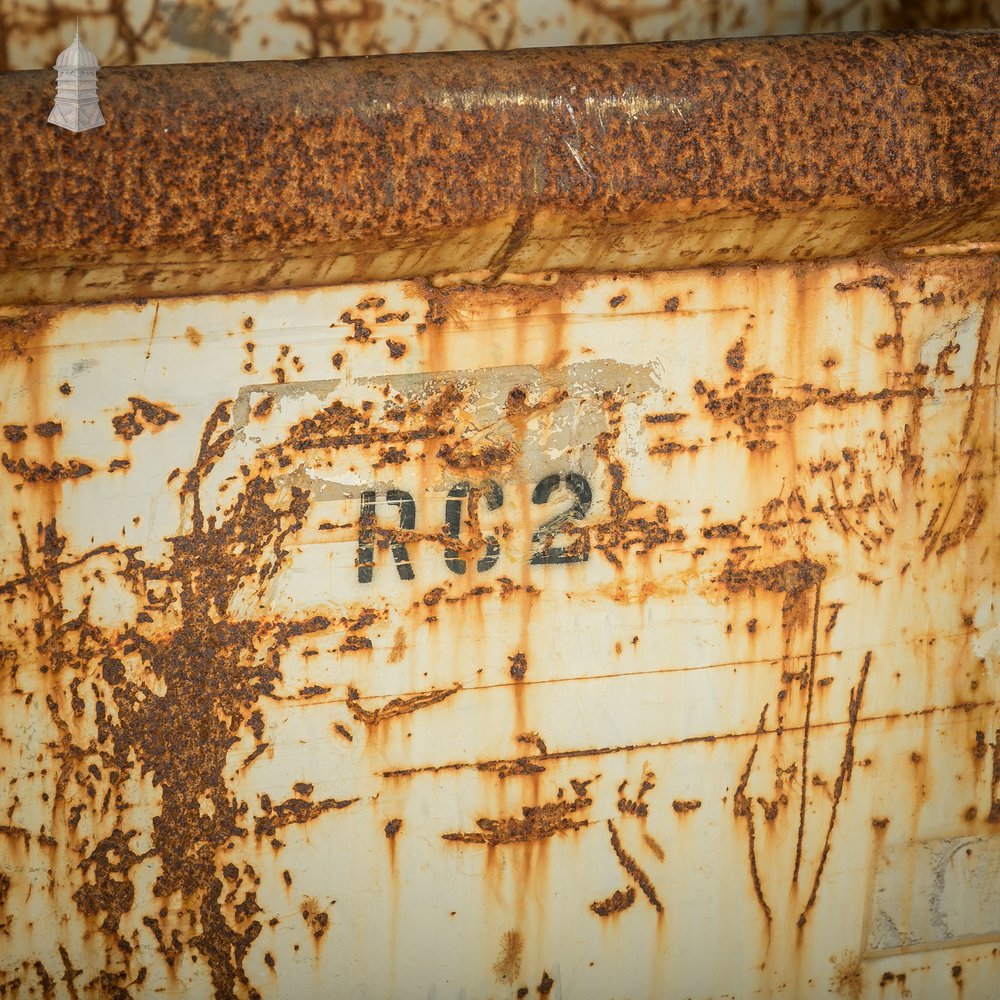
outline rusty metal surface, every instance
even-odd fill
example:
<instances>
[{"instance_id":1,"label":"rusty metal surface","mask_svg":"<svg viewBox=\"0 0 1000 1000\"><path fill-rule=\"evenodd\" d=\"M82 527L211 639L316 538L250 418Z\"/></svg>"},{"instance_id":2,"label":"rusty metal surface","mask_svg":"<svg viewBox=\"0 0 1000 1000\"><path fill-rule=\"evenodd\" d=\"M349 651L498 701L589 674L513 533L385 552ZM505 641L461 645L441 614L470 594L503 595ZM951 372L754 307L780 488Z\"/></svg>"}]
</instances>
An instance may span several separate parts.
<instances>
[{"instance_id":1,"label":"rusty metal surface","mask_svg":"<svg viewBox=\"0 0 1000 1000\"><path fill-rule=\"evenodd\" d=\"M33 310L3 325L0 604L0 990L4 997L690 997L993 998L1000 970L996 899L1000 810L1000 714L997 707L997 370L1000 335L1000 264L995 256L704 270L636 276L546 274L494 286L403 281L294 292Z\"/></svg>"},{"instance_id":2,"label":"rusty metal surface","mask_svg":"<svg viewBox=\"0 0 1000 1000\"><path fill-rule=\"evenodd\" d=\"M139 5L105 0L12 0L0 9L0 69L32 69L50 65L80 17L84 33L104 65L150 63L364 55L441 50L497 50L528 46L611 44L718 37L876 30L1000 28L1000 10L994 0L645 0L323 0L286 0L277 4L260 0L154 0Z\"/></svg>"},{"instance_id":3,"label":"rusty metal surface","mask_svg":"<svg viewBox=\"0 0 1000 1000\"><path fill-rule=\"evenodd\" d=\"M843 256L861 252L1000 243L1000 114L995 97L1000 60L997 32L764 39L604 48L436 55L380 59L114 69L101 73L106 127L76 136L45 126L49 76L37 72L0 77L0 127L18 140L0 148L0 303L78 301L288 287L466 271L479 280L545 269L628 270Z\"/></svg>"}]
</instances>

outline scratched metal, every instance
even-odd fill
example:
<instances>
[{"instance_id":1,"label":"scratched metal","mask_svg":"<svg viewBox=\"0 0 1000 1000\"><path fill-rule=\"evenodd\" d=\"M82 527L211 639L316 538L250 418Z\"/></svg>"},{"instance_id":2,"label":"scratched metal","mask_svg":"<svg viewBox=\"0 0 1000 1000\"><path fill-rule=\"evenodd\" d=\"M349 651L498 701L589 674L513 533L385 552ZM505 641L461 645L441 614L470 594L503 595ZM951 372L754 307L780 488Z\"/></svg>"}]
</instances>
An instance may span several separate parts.
<instances>
[{"instance_id":1,"label":"scratched metal","mask_svg":"<svg viewBox=\"0 0 1000 1000\"><path fill-rule=\"evenodd\" d=\"M996 888L1000 856L1000 714L997 707L997 367L1000 344L1000 263L975 256L592 276L522 275L495 286L401 281L259 295L169 299L24 311L3 321L0 741L0 995L90 997L828 997L994 998L1000 967Z\"/></svg>"},{"instance_id":2,"label":"scratched metal","mask_svg":"<svg viewBox=\"0 0 1000 1000\"><path fill-rule=\"evenodd\" d=\"M284 0L279 4L254 0L147 0L139 4L115 0L80 0L72 3L47 0L8 0L0 9L0 69L32 69L50 65L71 36L78 16L89 47L99 54L103 65L364 55L444 50L503 49L530 46L609 44L698 38L891 29L1000 28L1000 11L992 0L709 0L412 0Z\"/></svg>"}]
</instances>

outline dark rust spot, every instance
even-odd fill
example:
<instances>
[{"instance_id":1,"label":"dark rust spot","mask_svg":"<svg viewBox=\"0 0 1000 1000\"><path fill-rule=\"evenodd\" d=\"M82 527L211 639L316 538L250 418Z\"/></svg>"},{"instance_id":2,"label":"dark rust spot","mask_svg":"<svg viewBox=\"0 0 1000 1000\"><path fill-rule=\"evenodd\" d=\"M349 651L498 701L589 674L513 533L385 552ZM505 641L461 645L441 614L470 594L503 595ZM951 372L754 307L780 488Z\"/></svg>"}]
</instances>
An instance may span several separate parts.
<instances>
[{"instance_id":1,"label":"dark rust spot","mask_svg":"<svg viewBox=\"0 0 1000 1000\"><path fill-rule=\"evenodd\" d=\"M745 365L746 350L744 340L740 339L727 352L725 360L728 367L735 372L741 372Z\"/></svg>"},{"instance_id":2,"label":"dark rust spot","mask_svg":"<svg viewBox=\"0 0 1000 1000\"><path fill-rule=\"evenodd\" d=\"M595 901L590 904L590 909L599 916L606 917L618 912L624 911L634 904L636 896L634 887L629 885L625 891L617 890L610 896L603 900Z\"/></svg>"},{"instance_id":3,"label":"dark rust spot","mask_svg":"<svg viewBox=\"0 0 1000 1000\"><path fill-rule=\"evenodd\" d=\"M527 668L527 661L524 652L516 652L513 656L509 656L511 677L518 681L523 680L526 674Z\"/></svg>"},{"instance_id":4,"label":"dark rust spot","mask_svg":"<svg viewBox=\"0 0 1000 1000\"><path fill-rule=\"evenodd\" d=\"M588 797L578 797L573 800L563 800L536 806L522 806L522 817L481 818L476 821L479 831L464 833L446 833L442 839L472 844L497 845L547 839L558 833L574 831L588 825L588 819L577 819L574 814L590 806L593 802Z\"/></svg>"},{"instance_id":5,"label":"dark rust spot","mask_svg":"<svg viewBox=\"0 0 1000 1000\"><path fill-rule=\"evenodd\" d=\"M83 461L71 458L64 463L57 461L49 465L20 458L15 461L4 452L0 457L0 461L7 472L22 478L26 483L53 482L83 478L93 473L95 469Z\"/></svg>"},{"instance_id":6,"label":"dark rust spot","mask_svg":"<svg viewBox=\"0 0 1000 1000\"><path fill-rule=\"evenodd\" d=\"M348 687L347 705L356 719L373 728L388 719L414 712L438 703L456 694L461 688L457 685L452 688L419 693L406 697L395 697L381 707L371 710L365 710L360 703L361 694L355 687Z\"/></svg>"},{"instance_id":7,"label":"dark rust spot","mask_svg":"<svg viewBox=\"0 0 1000 1000\"><path fill-rule=\"evenodd\" d=\"M129 397L128 401L131 405L131 409L112 418L112 424L117 435L128 441L143 433L147 426L158 428L179 419L179 415L166 407L138 397Z\"/></svg>"},{"instance_id":8,"label":"dark rust spot","mask_svg":"<svg viewBox=\"0 0 1000 1000\"><path fill-rule=\"evenodd\" d=\"M681 814L697 810L702 806L701 800L675 800L671 804L674 811Z\"/></svg>"}]
</instances>

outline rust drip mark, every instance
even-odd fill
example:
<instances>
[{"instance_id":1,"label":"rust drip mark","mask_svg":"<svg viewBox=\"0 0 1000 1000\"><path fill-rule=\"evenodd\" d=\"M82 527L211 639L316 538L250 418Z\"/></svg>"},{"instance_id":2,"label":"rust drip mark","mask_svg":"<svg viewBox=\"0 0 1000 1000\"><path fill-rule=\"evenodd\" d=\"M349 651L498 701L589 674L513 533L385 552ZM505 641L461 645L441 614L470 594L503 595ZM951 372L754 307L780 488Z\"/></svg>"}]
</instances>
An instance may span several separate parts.
<instances>
[{"instance_id":1,"label":"rust drip mark","mask_svg":"<svg viewBox=\"0 0 1000 1000\"><path fill-rule=\"evenodd\" d=\"M79 479L94 473L94 468L85 462L73 458L67 459L65 464L57 461L49 465L20 458L15 461L5 451L0 457L0 461L8 473L18 476L30 484L41 482L53 482Z\"/></svg>"},{"instance_id":2,"label":"rust drip mark","mask_svg":"<svg viewBox=\"0 0 1000 1000\"><path fill-rule=\"evenodd\" d=\"M756 834L754 822L752 800L747 796L746 791L759 746L759 737L764 731L768 704L765 704L761 713L753 746L738 786L734 793L733 802L734 816L745 819L747 824L749 868L756 897L769 925L772 920L772 912L765 898L759 872L756 854Z\"/></svg>"},{"instance_id":3,"label":"rust drip mark","mask_svg":"<svg viewBox=\"0 0 1000 1000\"><path fill-rule=\"evenodd\" d=\"M442 838L449 841L492 846L515 843L522 843L546 839L556 834L577 830L589 825L589 820L575 818L574 814L593 805L589 797L579 796L573 800L565 800L547 803L537 806L522 806L522 817L481 818L476 821L479 832L460 832L443 834Z\"/></svg>"},{"instance_id":4,"label":"rust drip mark","mask_svg":"<svg viewBox=\"0 0 1000 1000\"><path fill-rule=\"evenodd\" d=\"M180 415L161 404L153 403L140 397L127 397L131 409L112 418L112 424L116 434L127 442L143 433L146 427L160 428L171 422L178 421Z\"/></svg>"},{"instance_id":5,"label":"rust drip mark","mask_svg":"<svg viewBox=\"0 0 1000 1000\"><path fill-rule=\"evenodd\" d=\"M254 832L259 837L273 837L278 829L287 826L309 822L325 812L343 809L357 802L357 798L339 800L330 798L314 803L301 798L291 798L273 806L267 794L261 796L261 805L266 814L256 818Z\"/></svg>"},{"instance_id":6,"label":"rust drip mark","mask_svg":"<svg viewBox=\"0 0 1000 1000\"><path fill-rule=\"evenodd\" d=\"M808 755L810 739L810 730L816 682L816 672L818 629L820 606L821 582L816 582L815 588L810 655L808 669L806 705L802 746L800 810L792 882L797 883L800 869L806 822L806 810L808 787Z\"/></svg>"},{"instance_id":7,"label":"rust drip mark","mask_svg":"<svg viewBox=\"0 0 1000 1000\"><path fill-rule=\"evenodd\" d=\"M622 845L618 831L613 820L608 818L607 824L610 835L611 846L622 868L629 874L639 887L649 902L661 914L664 909L657 895L654 885L645 872L638 864L632 856L627 853Z\"/></svg>"},{"instance_id":8,"label":"rust drip mark","mask_svg":"<svg viewBox=\"0 0 1000 1000\"><path fill-rule=\"evenodd\" d=\"M499 955L493 966L493 970L497 982L512 982L518 978L520 974L524 947L523 937L515 928L504 933L501 942L501 947Z\"/></svg>"},{"instance_id":9,"label":"rust drip mark","mask_svg":"<svg viewBox=\"0 0 1000 1000\"><path fill-rule=\"evenodd\" d=\"M665 859L665 852L659 843L649 834L643 834L643 841L657 859L658 861L663 862Z\"/></svg>"},{"instance_id":10,"label":"rust drip mark","mask_svg":"<svg viewBox=\"0 0 1000 1000\"><path fill-rule=\"evenodd\" d=\"M635 903L636 895L634 887L630 885L623 891L618 889L610 896L602 900L592 902L589 908L600 917L607 917L630 908Z\"/></svg>"},{"instance_id":11,"label":"rust drip mark","mask_svg":"<svg viewBox=\"0 0 1000 1000\"><path fill-rule=\"evenodd\" d=\"M800 929L805 925L809 911L815 903L830 850L839 805L845 784L851 779L854 762L854 738L866 682L872 659L872 651L867 651L863 662L856 687L852 688L849 704L849 722L845 742L845 748L838 776L835 783L829 823L811 891L805 906L797 921L797 925Z\"/></svg>"},{"instance_id":12,"label":"rust drip mark","mask_svg":"<svg viewBox=\"0 0 1000 1000\"><path fill-rule=\"evenodd\" d=\"M462 688L457 682L452 688L419 693L406 697L396 697L377 709L367 710L360 705L361 696L358 690L352 686L348 688L346 703L355 718L371 728L388 719L411 713L438 703L452 696Z\"/></svg>"}]
</instances>

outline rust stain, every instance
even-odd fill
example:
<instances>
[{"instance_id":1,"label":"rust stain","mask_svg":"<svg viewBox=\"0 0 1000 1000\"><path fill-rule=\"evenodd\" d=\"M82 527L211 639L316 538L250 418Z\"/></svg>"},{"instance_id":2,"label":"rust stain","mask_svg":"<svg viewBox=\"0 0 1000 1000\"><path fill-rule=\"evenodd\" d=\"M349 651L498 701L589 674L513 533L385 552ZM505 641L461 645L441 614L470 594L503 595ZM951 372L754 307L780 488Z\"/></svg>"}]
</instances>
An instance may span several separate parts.
<instances>
[{"instance_id":1,"label":"rust stain","mask_svg":"<svg viewBox=\"0 0 1000 1000\"><path fill-rule=\"evenodd\" d=\"M129 441L144 432L147 427L159 428L179 419L179 415L163 405L153 403L140 397L128 397L131 409L113 417L112 422L115 433L124 440Z\"/></svg>"},{"instance_id":2,"label":"rust stain","mask_svg":"<svg viewBox=\"0 0 1000 1000\"><path fill-rule=\"evenodd\" d=\"M643 834L643 841L659 862L663 862L665 859L665 853L661 845L649 834Z\"/></svg>"},{"instance_id":3,"label":"rust stain","mask_svg":"<svg viewBox=\"0 0 1000 1000\"><path fill-rule=\"evenodd\" d=\"M7 472L22 479L28 484L74 480L91 475L94 471L93 467L81 460L70 458L64 462L56 461L48 465L22 458L14 460L5 451L0 457L0 461Z\"/></svg>"},{"instance_id":4,"label":"rust stain","mask_svg":"<svg viewBox=\"0 0 1000 1000\"><path fill-rule=\"evenodd\" d=\"M856 686L851 690L848 714L848 728L845 740L845 748L834 790L829 822L810 893L806 903L797 921L799 928L805 927L808 914L816 900L831 847L832 837L836 822L838 809L843 793L845 784L850 781L854 765L854 737L865 687L872 660L872 654L870 650L865 656Z\"/></svg>"},{"instance_id":5,"label":"rust stain","mask_svg":"<svg viewBox=\"0 0 1000 1000\"><path fill-rule=\"evenodd\" d=\"M731 592L755 594L757 590L783 594L782 613L783 624L786 628L802 622L804 609L802 599L810 590L817 589L827 573L826 567L808 558L792 559L761 567L748 565L744 558L728 559L724 569L717 582Z\"/></svg>"},{"instance_id":6,"label":"rust stain","mask_svg":"<svg viewBox=\"0 0 1000 1000\"><path fill-rule=\"evenodd\" d=\"M258 816L254 821L254 832L259 837L273 837L281 827L299 823L307 823L331 809L345 809L359 800L355 799L324 799L320 802L308 802L304 799L287 799L272 806L270 796L262 795L260 804L264 812L264 816Z\"/></svg>"},{"instance_id":7,"label":"rust stain","mask_svg":"<svg viewBox=\"0 0 1000 1000\"><path fill-rule=\"evenodd\" d=\"M865 988L865 982L864 967L858 954L846 953L834 962L834 968L830 982L830 989L845 1000L860 1000Z\"/></svg>"},{"instance_id":8,"label":"rust stain","mask_svg":"<svg viewBox=\"0 0 1000 1000\"><path fill-rule=\"evenodd\" d=\"M805 385L795 387L794 394L778 395L774 389L775 374L761 372L745 384L728 385L720 389L709 387L700 379L695 385L695 391L707 412L718 422L731 422L749 436L744 445L752 451L762 446L761 435L788 430L802 412L817 407L839 409L873 403L884 413L899 399L924 399L933 393L926 385L907 388L887 388L862 392L852 389L834 391L828 388ZM773 441L764 444L773 446Z\"/></svg>"},{"instance_id":9,"label":"rust stain","mask_svg":"<svg viewBox=\"0 0 1000 1000\"><path fill-rule=\"evenodd\" d=\"M603 900L595 901L590 904L590 909L599 916L607 917L630 908L635 903L636 895L634 887L630 885L624 891L617 890L610 896Z\"/></svg>"},{"instance_id":10,"label":"rust stain","mask_svg":"<svg viewBox=\"0 0 1000 1000\"><path fill-rule=\"evenodd\" d=\"M517 681L523 680L527 671L527 661L524 652L518 652L513 655L508 657L511 665L509 671L512 678Z\"/></svg>"},{"instance_id":11,"label":"rust stain","mask_svg":"<svg viewBox=\"0 0 1000 1000\"><path fill-rule=\"evenodd\" d=\"M592 805L592 799L578 794L577 798L546 803L538 806L522 806L522 817L481 818L476 821L478 832L448 833L442 835L444 840L472 844L483 844L493 846L503 844L522 843L550 838L556 834L575 831L589 825L587 818L576 818L576 814Z\"/></svg>"},{"instance_id":12,"label":"rust stain","mask_svg":"<svg viewBox=\"0 0 1000 1000\"><path fill-rule=\"evenodd\" d=\"M419 693L406 697L393 698L384 705L372 710L366 710L360 704L361 695L356 688L348 686L347 705L355 718L369 727L373 727L388 719L414 712L438 703L457 693L461 688L457 684L452 688Z\"/></svg>"},{"instance_id":13,"label":"rust stain","mask_svg":"<svg viewBox=\"0 0 1000 1000\"><path fill-rule=\"evenodd\" d=\"M514 929L504 933L501 943L500 953L493 967L493 972L498 982L514 982L520 975L524 945L523 937L518 930Z\"/></svg>"},{"instance_id":14,"label":"rust stain","mask_svg":"<svg viewBox=\"0 0 1000 1000\"><path fill-rule=\"evenodd\" d=\"M749 868L755 895L768 924L772 923L772 911L765 898L758 868L756 837L756 831L753 812L753 803L746 793L753 767L759 748L759 737L764 732L766 715L768 708L766 703L761 712L755 739L744 770L733 796L733 811L735 817L746 819Z\"/></svg>"},{"instance_id":15,"label":"rust stain","mask_svg":"<svg viewBox=\"0 0 1000 1000\"><path fill-rule=\"evenodd\" d=\"M673 800L672 807L676 813L683 814L694 811L701 808L702 804L701 800Z\"/></svg>"},{"instance_id":16,"label":"rust stain","mask_svg":"<svg viewBox=\"0 0 1000 1000\"><path fill-rule=\"evenodd\" d=\"M658 897L655 887L645 872L636 861L623 847L618 830L613 820L608 819L607 824L610 835L611 846L620 865L632 878L657 912L662 913L664 908Z\"/></svg>"}]
</instances>

